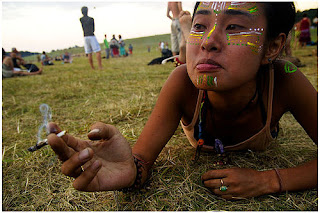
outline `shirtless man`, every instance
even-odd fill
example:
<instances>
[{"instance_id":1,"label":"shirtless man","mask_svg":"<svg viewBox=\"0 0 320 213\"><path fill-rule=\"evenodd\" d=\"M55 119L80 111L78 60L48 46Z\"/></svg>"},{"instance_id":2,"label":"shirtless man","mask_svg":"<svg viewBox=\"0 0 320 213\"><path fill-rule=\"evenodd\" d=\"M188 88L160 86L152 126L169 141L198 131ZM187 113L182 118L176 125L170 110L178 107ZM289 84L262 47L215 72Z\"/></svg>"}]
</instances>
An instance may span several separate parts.
<instances>
[{"instance_id":1,"label":"shirtless man","mask_svg":"<svg viewBox=\"0 0 320 213\"><path fill-rule=\"evenodd\" d=\"M92 53L95 52L98 63L100 70L102 69L101 58L101 49L99 44L94 34L95 29L94 20L93 18L88 16L88 8L84 6L84 7L80 8L83 15L84 16L80 18L80 20L82 27L84 36L85 44L84 46L85 52L88 56L89 63L92 69L95 69L93 64Z\"/></svg>"},{"instance_id":2,"label":"shirtless man","mask_svg":"<svg viewBox=\"0 0 320 213\"><path fill-rule=\"evenodd\" d=\"M179 51L179 46L181 39L181 32L179 20L179 15L182 10L182 6L181 2L168 2L167 13L167 17L171 19L172 20L171 29L171 46L173 54L173 55L177 55ZM172 15L171 17L170 12L171 10Z\"/></svg>"}]
</instances>

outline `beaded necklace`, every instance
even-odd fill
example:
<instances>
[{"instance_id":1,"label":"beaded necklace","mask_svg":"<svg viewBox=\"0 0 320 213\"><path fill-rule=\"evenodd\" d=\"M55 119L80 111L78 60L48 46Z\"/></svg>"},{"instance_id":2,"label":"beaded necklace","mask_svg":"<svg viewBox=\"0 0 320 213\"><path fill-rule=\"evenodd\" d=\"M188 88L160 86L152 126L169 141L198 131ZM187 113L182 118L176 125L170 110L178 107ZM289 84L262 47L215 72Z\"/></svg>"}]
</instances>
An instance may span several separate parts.
<instances>
[{"instance_id":1,"label":"beaded necklace","mask_svg":"<svg viewBox=\"0 0 320 213\"><path fill-rule=\"evenodd\" d=\"M206 89L203 93L203 95L200 106L199 119L198 130L199 128L197 146L195 154L193 158L194 161L198 161L201 151L202 148L205 143L206 133L204 129L205 129L206 118L209 101ZM213 164L216 165L221 165L229 163L229 159L225 152L223 143L220 139L216 138L215 140L214 138L214 149L220 159L215 163ZM257 96L260 97L260 95L258 95L259 91L257 85L255 93L247 105L243 110L247 108L250 104ZM264 112L264 110L261 111Z\"/></svg>"},{"instance_id":2,"label":"beaded necklace","mask_svg":"<svg viewBox=\"0 0 320 213\"><path fill-rule=\"evenodd\" d=\"M206 133L204 129L205 127L207 110L209 101L208 98L207 91L204 91L200 106L199 118L199 122L198 126L199 130L198 137L199 138L198 141L196 151L193 160L196 161L197 161L200 155L201 150L205 142ZM219 156L224 156L225 152L223 143L219 139L215 139L214 141L214 148L216 152ZM220 161L216 164L226 164L225 162L221 161Z\"/></svg>"}]
</instances>

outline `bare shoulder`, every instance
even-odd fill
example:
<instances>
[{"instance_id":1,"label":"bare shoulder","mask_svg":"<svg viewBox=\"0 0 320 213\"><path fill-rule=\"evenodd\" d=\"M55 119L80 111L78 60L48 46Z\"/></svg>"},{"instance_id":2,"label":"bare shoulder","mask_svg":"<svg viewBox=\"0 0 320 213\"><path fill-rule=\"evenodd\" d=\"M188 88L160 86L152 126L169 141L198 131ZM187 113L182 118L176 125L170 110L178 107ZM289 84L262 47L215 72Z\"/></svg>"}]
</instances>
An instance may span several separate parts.
<instances>
[{"instance_id":1,"label":"bare shoulder","mask_svg":"<svg viewBox=\"0 0 320 213\"><path fill-rule=\"evenodd\" d=\"M193 100L196 100L198 93L198 89L194 86L189 77L187 71L186 65L182 65L174 69L168 78L163 87L161 93L164 93L165 96L170 97L176 101L178 101L179 105L182 104L182 106L188 104L193 103Z\"/></svg>"},{"instance_id":2,"label":"bare shoulder","mask_svg":"<svg viewBox=\"0 0 320 213\"><path fill-rule=\"evenodd\" d=\"M298 67L291 62L286 60L278 60L274 63L275 83L275 98L278 98L281 102L292 106L295 102L302 98L311 94L315 94L317 92L313 86L303 73L299 69ZM290 106L287 107L290 108Z\"/></svg>"},{"instance_id":3,"label":"bare shoulder","mask_svg":"<svg viewBox=\"0 0 320 213\"><path fill-rule=\"evenodd\" d=\"M185 94L189 94L197 91L197 90L191 81L187 72L187 66L185 65L181 65L174 69L170 75L166 83L167 84L172 86L175 87L177 92L182 92Z\"/></svg>"},{"instance_id":4,"label":"bare shoulder","mask_svg":"<svg viewBox=\"0 0 320 213\"><path fill-rule=\"evenodd\" d=\"M297 86L303 86L304 84L308 84L310 83L305 76L299 69L295 64L290 61L286 60L276 60L274 64L275 76L275 83L280 86L284 87Z\"/></svg>"}]
</instances>

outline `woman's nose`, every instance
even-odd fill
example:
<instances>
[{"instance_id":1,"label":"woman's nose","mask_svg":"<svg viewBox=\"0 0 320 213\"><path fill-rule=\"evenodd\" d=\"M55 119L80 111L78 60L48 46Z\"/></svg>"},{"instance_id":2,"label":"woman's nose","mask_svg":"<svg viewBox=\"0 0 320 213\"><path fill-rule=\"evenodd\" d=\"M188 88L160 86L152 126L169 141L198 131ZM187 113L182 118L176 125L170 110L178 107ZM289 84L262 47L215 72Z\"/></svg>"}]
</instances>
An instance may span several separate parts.
<instances>
[{"instance_id":1,"label":"woman's nose","mask_svg":"<svg viewBox=\"0 0 320 213\"><path fill-rule=\"evenodd\" d=\"M219 51L221 50L222 42L221 38L222 38L216 23L211 30L209 32L201 44L201 46L202 50L211 51Z\"/></svg>"}]
</instances>

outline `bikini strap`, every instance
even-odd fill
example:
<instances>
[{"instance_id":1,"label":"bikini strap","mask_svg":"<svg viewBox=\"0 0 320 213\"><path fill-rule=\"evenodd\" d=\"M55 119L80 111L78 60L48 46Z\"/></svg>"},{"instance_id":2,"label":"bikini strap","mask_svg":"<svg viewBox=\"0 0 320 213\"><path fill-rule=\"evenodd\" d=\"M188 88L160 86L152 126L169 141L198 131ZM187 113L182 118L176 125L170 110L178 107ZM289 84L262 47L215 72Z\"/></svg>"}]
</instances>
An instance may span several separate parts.
<instances>
[{"instance_id":1,"label":"bikini strap","mask_svg":"<svg viewBox=\"0 0 320 213\"><path fill-rule=\"evenodd\" d=\"M270 132L270 127L272 115L273 96L274 90L274 71L273 64L269 64L269 83L268 100L267 119L266 123L267 127L269 130L268 132Z\"/></svg>"}]
</instances>

